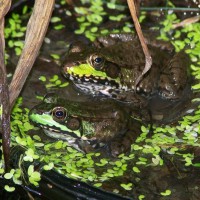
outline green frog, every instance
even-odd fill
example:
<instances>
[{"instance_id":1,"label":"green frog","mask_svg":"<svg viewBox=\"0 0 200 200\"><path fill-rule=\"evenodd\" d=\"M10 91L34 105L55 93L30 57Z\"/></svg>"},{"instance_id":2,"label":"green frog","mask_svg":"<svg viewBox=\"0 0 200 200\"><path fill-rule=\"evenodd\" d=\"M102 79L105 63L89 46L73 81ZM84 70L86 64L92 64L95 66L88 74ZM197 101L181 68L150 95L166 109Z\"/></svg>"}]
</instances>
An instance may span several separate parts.
<instances>
[{"instance_id":1,"label":"green frog","mask_svg":"<svg viewBox=\"0 0 200 200\"><path fill-rule=\"evenodd\" d=\"M95 96L102 96L120 100L126 102L134 102L135 104L139 104L155 94L159 94L160 98L173 100L180 99L184 89L188 81L189 57L183 51L176 53L172 45L168 42L154 40L152 36L147 37L146 42L153 60L152 68L146 73L142 79L137 85L135 84L136 80L143 70L145 65L145 59L141 45L137 36L133 34L111 34L108 36L99 38L92 44L88 44L86 45L81 42L78 42L71 46L63 64L62 70L65 77L71 80L77 88L87 94Z\"/></svg>"},{"instance_id":2,"label":"green frog","mask_svg":"<svg viewBox=\"0 0 200 200\"><path fill-rule=\"evenodd\" d=\"M54 94L47 94L42 103L36 106L30 111L29 116L30 120L38 126L44 130L45 134L52 138L69 141L68 144L81 151L89 152L104 146L106 146L110 149L110 153L114 156L116 156L123 152L125 152L129 150L132 142L134 141L137 135L136 126L139 134L140 127L140 123L130 117L129 111L123 106L111 101L74 102L65 99L59 98Z\"/></svg>"}]
</instances>

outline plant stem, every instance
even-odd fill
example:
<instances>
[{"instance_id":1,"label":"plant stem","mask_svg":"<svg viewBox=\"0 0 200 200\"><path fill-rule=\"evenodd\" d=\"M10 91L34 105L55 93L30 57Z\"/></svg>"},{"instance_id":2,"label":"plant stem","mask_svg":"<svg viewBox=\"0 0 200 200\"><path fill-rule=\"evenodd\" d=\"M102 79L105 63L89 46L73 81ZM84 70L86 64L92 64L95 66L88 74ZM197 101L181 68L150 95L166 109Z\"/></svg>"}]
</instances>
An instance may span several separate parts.
<instances>
[{"instance_id":1,"label":"plant stem","mask_svg":"<svg viewBox=\"0 0 200 200\"><path fill-rule=\"evenodd\" d=\"M0 105L2 109L2 113L0 116L0 129L2 132L3 156L4 154L5 171L7 172L9 168L10 148L10 113L9 94L7 79L7 76L5 64L4 59L5 44L4 33L4 17L10 8L11 2L10 0L2 0L0 4L0 53Z\"/></svg>"},{"instance_id":2,"label":"plant stem","mask_svg":"<svg viewBox=\"0 0 200 200\"><path fill-rule=\"evenodd\" d=\"M127 0L127 1L132 18L135 26L136 31L138 35L139 39L141 43L142 48L145 55L145 66L142 72L136 80L135 83L135 88L136 88L138 84L141 80L144 75L148 72L151 67L152 63L152 59L147 46L145 42L145 40L137 17L137 13L135 5L134 0Z\"/></svg>"}]
</instances>

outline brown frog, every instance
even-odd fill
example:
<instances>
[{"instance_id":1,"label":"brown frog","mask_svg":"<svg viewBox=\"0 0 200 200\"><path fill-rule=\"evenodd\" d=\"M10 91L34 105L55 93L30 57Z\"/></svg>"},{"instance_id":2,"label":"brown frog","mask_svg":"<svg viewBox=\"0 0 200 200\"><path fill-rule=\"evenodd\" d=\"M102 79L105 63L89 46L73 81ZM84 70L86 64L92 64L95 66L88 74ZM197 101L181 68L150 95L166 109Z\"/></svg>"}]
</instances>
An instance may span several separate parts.
<instances>
[{"instance_id":1,"label":"brown frog","mask_svg":"<svg viewBox=\"0 0 200 200\"><path fill-rule=\"evenodd\" d=\"M50 93L44 98L43 102L33 108L29 114L29 119L44 130L47 136L61 140L66 140L72 146L78 150L86 152L89 152L104 146L107 146L111 155L116 156L123 152L130 150L131 145L140 132L141 123L131 117L130 111L120 104L116 102L108 100L104 101L76 102L60 98L56 94Z\"/></svg>"},{"instance_id":2,"label":"brown frog","mask_svg":"<svg viewBox=\"0 0 200 200\"><path fill-rule=\"evenodd\" d=\"M65 77L69 79L75 84L77 88L85 93L95 96L102 96L120 100L120 101L131 102L137 105L144 105L143 98L149 98L154 94L158 94L163 98L173 100L180 99L184 89L188 81L188 71L190 63L188 55L181 51L176 53L172 45L168 42L160 41L153 39L146 39L153 61L152 67L145 75L135 88L135 81L142 72L145 65L145 59L141 45L137 36L133 34L111 34L106 37L101 37L96 40L94 44L88 45L77 43L71 46L63 64L63 73Z\"/></svg>"}]
</instances>

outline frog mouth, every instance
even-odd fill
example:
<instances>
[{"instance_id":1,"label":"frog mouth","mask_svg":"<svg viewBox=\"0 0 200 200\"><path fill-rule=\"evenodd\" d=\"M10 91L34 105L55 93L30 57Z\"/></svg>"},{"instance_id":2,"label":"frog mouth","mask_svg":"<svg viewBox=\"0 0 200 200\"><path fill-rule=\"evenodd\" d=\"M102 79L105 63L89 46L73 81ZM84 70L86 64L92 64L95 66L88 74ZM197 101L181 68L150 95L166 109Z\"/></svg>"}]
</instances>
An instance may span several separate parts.
<instances>
[{"instance_id":1,"label":"frog mouth","mask_svg":"<svg viewBox=\"0 0 200 200\"><path fill-rule=\"evenodd\" d=\"M83 75L81 76L72 72L71 74L64 74L65 77L74 82L76 83L74 84L89 84L89 83L93 85L98 85L103 87L103 85L105 89L105 87L109 87L115 89L121 90L125 90L128 88L124 87L118 83L114 80L108 77L102 77L90 75L89 76L87 75Z\"/></svg>"},{"instance_id":2,"label":"frog mouth","mask_svg":"<svg viewBox=\"0 0 200 200\"><path fill-rule=\"evenodd\" d=\"M31 113L31 110L29 116L29 117L32 122L43 129L44 131L48 131L50 137L50 134L56 138L60 139L61 138L67 137L68 136L77 139L82 137L82 131L79 129L73 131L68 128L62 124L57 123L59 122L54 121L51 115L45 113L41 114L35 113Z\"/></svg>"},{"instance_id":3,"label":"frog mouth","mask_svg":"<svg viewBox=\"0 0 200 200\"><path fill-rule=\"evenodd\" d=\"M90 140L84 137L79 137L74 134L73 136L72 133L67 132L65 133L53 128L52 126L50 129L50 127L42 125L39 126L44 130L44 132L47 136L51 138L56 139L67 141L67 143L71 146L72 146L79 151L84 153L86 152L82 149L82 145L89 145L96 149L103 147L106 144L102 143L99 143L95 140Z\"/></svg>"},{"instance_id":4,"label":"frog mouth","mask_svg":"<svg viewBox=\"0 0 200 200\"><path fill-rule=\"evenodd\" d=\"M113 98L115 98L121 93L128 91L128 90L127 86L124 86L120 84L114 80L106 77L102 77L90 75L91 76L85 75L83 75L81 76L72 72L72 73L65 74L65 77L72 81L75 86L84 93L96 96L105 96Z\"/></svg>"},{"instance_id":5,"label":"frog mouth","mask_svg":"<svg viewBox=\"0 0 200 200\"><path fill-rule=\"evenodd\" d=\"M40 126L49 137L60 139L66 140L70 143L74 143L76 139L77 139L81 138L75 134L75 133L67 131L59 130L57 127L53 126L49 126L38 124L38 126ZM70 141L72 142L69 142Z\"/></svg>"}]
</instances>

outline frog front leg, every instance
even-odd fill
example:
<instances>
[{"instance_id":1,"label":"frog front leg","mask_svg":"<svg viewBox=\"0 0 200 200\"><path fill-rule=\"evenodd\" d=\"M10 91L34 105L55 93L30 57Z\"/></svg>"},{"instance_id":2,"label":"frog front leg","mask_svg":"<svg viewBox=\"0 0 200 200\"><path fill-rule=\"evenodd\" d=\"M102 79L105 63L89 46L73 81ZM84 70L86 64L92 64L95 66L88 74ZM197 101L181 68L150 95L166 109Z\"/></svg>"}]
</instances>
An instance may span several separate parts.
<instances>
[{"instance_id":1,"label":"frog front leg","mask_svg":"<svg viewBox=\"0 0 200 200\"><path fill-rule=\"evenodd\" d=\"M132 119L130 125L129 124L130 128L124 133L126 134L119 136L111 141L109 145L110 153L113 157L117 157L119 154L129 152L131 150L131 146L134 142L141 132L141 123L139 121L135 120Z\"/></svg>"},{"instance_id":2,"label":"frog front leg","mask_svg":"<svg viewBox=\"0 0 200 200\"><path fill-rule=\"evenodd\" d=\"M177 99L181 98L181 95L183 91L187 84L189 77L189 67L190 63L189 56L182 51L181 51L177 53L173 56L173 57L164 67L161 72L159 84L159 92L162 97L166 99Z\"/></svg>"},{"instance_id":3,"label":"frog front leg","mask_svg":"<svg viewBox=\"0 0 200 200\"><path fill-rule=\"evenodd\" d=\"M143 78L138 84L136 90L137 93L142 93L146 95L144 96L149 96L156 92L159 77L160 71L159 67L154 63L153 64L151 68Z\"/></svg>"}]
</instances>

